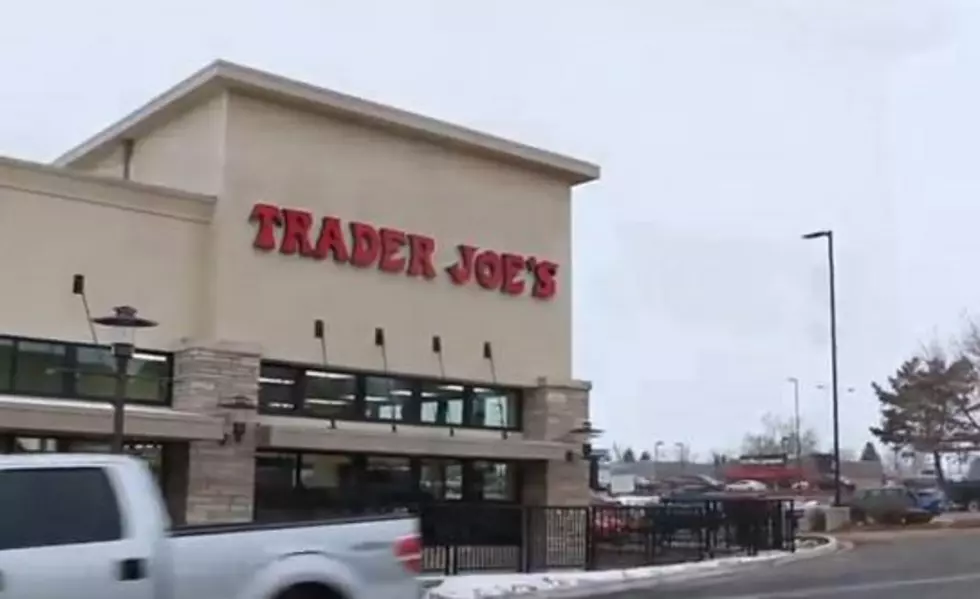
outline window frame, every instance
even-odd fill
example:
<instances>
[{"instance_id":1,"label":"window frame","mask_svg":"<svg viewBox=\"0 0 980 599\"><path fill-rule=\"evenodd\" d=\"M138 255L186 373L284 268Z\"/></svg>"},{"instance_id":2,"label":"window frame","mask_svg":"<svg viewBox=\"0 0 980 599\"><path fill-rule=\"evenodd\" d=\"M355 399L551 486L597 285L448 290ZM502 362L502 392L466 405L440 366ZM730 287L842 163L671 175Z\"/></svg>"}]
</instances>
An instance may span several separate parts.
<instances>
[{"instance_id":1,"label":"window frame","mask_svg":"<svg viewBox=\"0 0 980 599\"><path fill-rule=\"evenodd\" d=\"M514 386L498 385L483 381L477 382L408 375L398 373L336 368L292 363L278 360L261 360L260 368L259 414L305 417L340 422L346 421L367 422L391 425L406 425L427 427L510 432L523 431L523 408L526 396L526 389ZM356 395L347 414L334 417L312 414L305 406L306 396L305 373L309 370L355 377ZM424 422L422 418L423 390L428 386L452 386L461 386L462 411L459 423L433 422ZM397 387L410 391L412 395L401 395L400 418L373 418L368 416L367 383L371 378L388 379L398 382ZM508 409L513 414L503 426L486 426L474 422L476 396L474 389L489 389L509 398ZM262 401L261 379L266 377L263 369L267 367L291 373L293 382L290 399L293 409L277 409L268 407L268 402ZM284 378L276 374L275 378Z\"/></svg>"},{"instance_id":2,"label":"window frame","mask_svg":"<svg viewBox=\"0 0 980 599\"><path fill-rule=\"evenodd\" d=\"M111 352L111 346L89 343L80 343L51 339L6 335L0 335L0 341L8 341L13 343L9 385L0 385L0 396L11 395L69 400L92 401L111 403L114 397L79 393L79 374L78 349L97 349ZM18 363L21 343L45 344L63 348L64 352L59 366L62 376L59 390L54 392L22 391L17 386ZM173 383L175 370L173 353L160 350L139 347L134 350L134 356L145 355L159 356L166 362L165 373L159 399L153 400L125 397L127 405L142 405L160 407L171 407L173 402Z\"/></svg>"}]
</instances>

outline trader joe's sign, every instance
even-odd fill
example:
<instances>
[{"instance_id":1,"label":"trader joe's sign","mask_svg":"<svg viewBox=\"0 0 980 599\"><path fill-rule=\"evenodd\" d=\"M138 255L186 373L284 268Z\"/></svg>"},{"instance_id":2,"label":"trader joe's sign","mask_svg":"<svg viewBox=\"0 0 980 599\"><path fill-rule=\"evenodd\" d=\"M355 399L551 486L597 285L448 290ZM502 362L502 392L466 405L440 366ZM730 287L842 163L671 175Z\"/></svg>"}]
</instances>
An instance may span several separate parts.
<instances>
[{"instance_id":1,"label":"trader joe's sign","mask_svg":"<svg viewBox=\"0 0 980 599\"><path fill-rule=\"evenodd\" d=\"M337 217L327 216L318 219L308 211L260 203L254 205L249 219L255 226L254 247L258 250L322 261L329 259L336 263L363 269L373 268L389 274L432 280L440 270L457 286L474 284L486 290L517 296L528 294L538 299L549 300L555 296L558 264L538 257L497 251L468 244L457 244L452 262L436 270L437 243L434 238L389 227L381 227L358 221L344 222Z\"/></svg>"}]
</instances>

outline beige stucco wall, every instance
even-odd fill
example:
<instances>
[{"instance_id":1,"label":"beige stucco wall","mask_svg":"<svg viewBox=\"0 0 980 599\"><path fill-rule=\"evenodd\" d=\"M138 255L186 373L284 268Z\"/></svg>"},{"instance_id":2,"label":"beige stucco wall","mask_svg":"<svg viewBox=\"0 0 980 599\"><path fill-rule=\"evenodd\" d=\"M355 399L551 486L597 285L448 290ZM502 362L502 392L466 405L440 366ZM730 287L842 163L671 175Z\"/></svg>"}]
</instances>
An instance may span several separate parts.
<instances>
[{"instance_id":1,"label":"beige stucco wall","mask_svg":"<svg viewBox=\"0 0 980 599\"><path fill-rule=\"evenodd\" d=\"M132 180L218 196L209 225L130 211L53 201L19 203L19 222L37 222L58 213L58 226L68 228L86 248L58 265L41 269L47 282L26 287L15 302L38 309L37 321L4 330L64 337L62 324L73 323L75 331L85 333L74 299L64 293L71 272L86 272L102 303L125 299L165 324L154 336L162 347L173 347L182 336L259 343L265 356L314 364L322 359L319 346L312 336L312 321L321 317L327 324L329 361L338 366L382 371L384 363L374 340L375 326L386 330L388 368L393 372L442 374L439 362L431 350L432 335L442 336L445 376L452 378L489 381L493 376L482 351L485 340L493 344L497 381L531 386L540 375L560 381L571 377L570 189L568 183L536 172L455 151L378 128L354 124L224 91L136 135L130 173ZM316 217L333 216L430 236L437 241L436 278L427 280L258 251L252 247L256 227L247 217L257 201L308 210ZM442 268L453 262L460 243L554 261L560 265L557 296L548 301L487 291L474 284L455 287ZM120 149L76 164L77 171L120 177L122 172ZM67 323L41 325L41 311L71 314ZM111 273L122 267L140 274L121 278ZM61 293L37 305L32 295ZM92 236L90 232L111 225L108 235ZM17 273L29 272L18 260ZM63 242L51 252L61 256ZM20 223L16 235L26 235ZM96 280L116 279L103 285Z\"/></svg>"},{"instance_id":2,"label":"beige stucco wall","mask_svg":"<svg viewBox=\"0 0 980 599\"><path fill-rule=\"evenodd\" d=\"M224 173L223 156L225 144L227 94L223 93L203 100L200 104L191 106L165 122L153 123L145 133L132 138L134 142L131 155L129 176L131 180L192 192L216 196L220 194ZM75 166L75 170L119 178L124 175L124 153L121 144L106 155L98 155Z\"/></svg>"},{"instance_id":3,"label":"beige stucco wall","mask_svg":"<svg viewBox=\"0 0 980 599\"><path fill-rule=\"evenodd\" d=\"M0 158L0 322L0 331L7 334L89 342L91 337L80 300L70 292L74 273L85 274L91 309L97 315L108 313L113 305L131 304L162 324L159 328L141 333L138 342L144 346L170 348L174 340L200 329L199 312L203 279L199 260L206 245L213 199L62 172L52 168Z\"/></svg>"},{"instance_id":4,"label":"beige stucco wall","mask_svg":"<svg viewBox=\"0 0 980 599\"><path fill-rule=\"evenodd\" d=\"M312 320L322 317L327 323L330 361L357 368L382 369L382 359L372 337L376 326L385 327L390 370L439 375L439 365L430 348L432 334L443 337L446 376L487 381L491 373L482 353L483 341L492 341L499 380L530 385L541 375L562 379L571 375L570 248L570 195L568 185L543 176L394 135L233 95L229 101L225 182L212 236L217 259L214 334L220 338L246 337L261 342L266 355L305 362L318 362L321 352L311 336ZM438 241L437 277L430 281L277 254L257 253L252 246L255 229L247 217L256 201L306 209L318 217L330 215L429 235ZM450 264L458 242L554 260L561 265L558 295L549 302L528 296L510 297L471 286L454 287L439 266Z\"/></svg>"}]
</instances>

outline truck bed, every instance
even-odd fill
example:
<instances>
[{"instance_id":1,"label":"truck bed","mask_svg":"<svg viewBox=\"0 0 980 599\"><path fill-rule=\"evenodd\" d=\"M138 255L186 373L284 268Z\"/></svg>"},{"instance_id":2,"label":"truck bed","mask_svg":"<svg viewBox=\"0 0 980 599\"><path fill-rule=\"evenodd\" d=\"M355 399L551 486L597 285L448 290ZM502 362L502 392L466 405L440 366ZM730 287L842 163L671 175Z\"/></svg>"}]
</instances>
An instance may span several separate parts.
<instances>
[{"instance_id":1,"label":"truck bed","mask_svg":"<svg viewBox=\"0 0 980 599\"><path fill-rule=\"evenodd\" d=\"M406 572L396 559L393 540L415 534L417 525L413 518L395 515L331 519L327 521L213 524L179 527L171 531L170 538L175 599L199 599L203 597L240 597L244 589L264 587L263 575L270 562L288 559L301 570L305 560L316 561L318 568L337 567L337 572L330 572L330 579L344 580L350 571L357 572L359 580L371 581L370 594L373 599L404 599ZM363 596L366 591L359 589L348 596Z\"/></svg>"}]
</instances>

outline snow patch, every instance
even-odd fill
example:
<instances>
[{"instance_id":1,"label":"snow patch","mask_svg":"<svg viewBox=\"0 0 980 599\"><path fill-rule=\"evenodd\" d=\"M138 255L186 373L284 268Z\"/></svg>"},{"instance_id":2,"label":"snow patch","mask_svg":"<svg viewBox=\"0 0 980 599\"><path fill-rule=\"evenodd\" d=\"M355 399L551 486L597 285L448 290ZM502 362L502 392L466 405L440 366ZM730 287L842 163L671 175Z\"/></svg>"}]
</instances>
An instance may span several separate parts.
<instances>
[{"instance_id":1,"label":"snow patch","mask_svg":"<svg viewBox=\"0 0 980 599\"><path fill-rule=\"evenodd\" d=\"M785 552L771 551L754 556L732 557L706 561L618 570L592 571L566 571L531 574L498 574L464 575L443 578L426 592L425 599L484 599L572 588L584 585L601 585L643 580L655 581L661 578L690 574L701 574L745 564L771 562L791 554Z\"/></svg>"}]
</instances>

